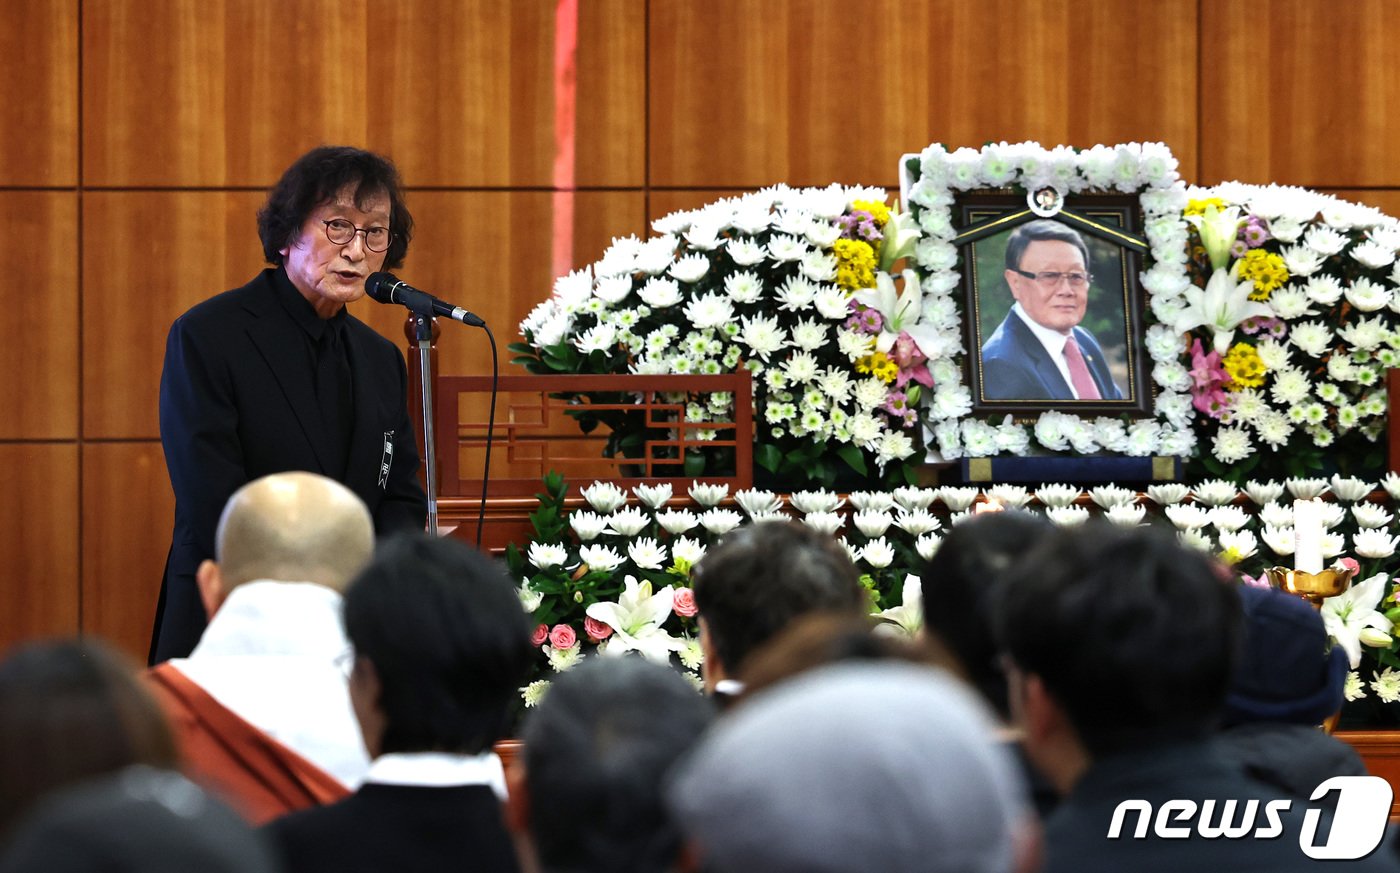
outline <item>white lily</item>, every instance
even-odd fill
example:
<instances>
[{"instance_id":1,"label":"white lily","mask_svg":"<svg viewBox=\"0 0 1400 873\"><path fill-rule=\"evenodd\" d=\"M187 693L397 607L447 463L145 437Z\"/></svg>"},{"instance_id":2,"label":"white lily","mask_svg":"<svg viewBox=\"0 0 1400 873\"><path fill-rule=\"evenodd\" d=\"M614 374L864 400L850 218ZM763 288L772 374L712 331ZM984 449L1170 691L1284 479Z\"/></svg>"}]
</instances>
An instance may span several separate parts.
<instances>
[{"instance_id":1,"label":"white lily","mask_svg":"<svg viewBox=\"0 0 1400 873\"><path fill-rule=\"evenodd\" d=\"M1245 320L1254 317L1271 317L1273 310L1264 303L1250 300L1249 296L1254 286L1253 281L1237 282L1238 263L1230 271L1218 270L1211 275L1204 289L1192 284L1185 289L1184 294L1188 304L1175 321L1174 328L1183 333L1197 327L1205 326L1213 330L1215 350L1223 354L1228 350L1236 328Z\"/></svg>"},{"instance_id":2,"label":"white lily","mask_svg":"<svg viewBox=\"0 0 1400 873\"><path fill-rule=\"evenodd\" d=\"M921 233L912 213L900 211L900 206L897 201L883 230L883 242L880 252L879 270L883 273L887 273L896 261L913 253L916 244L920 238Z\"/></svg>"},{"instance_id":3,"label":"white lily","mask_svg":"<svg viewBox=\"0 0 1400 873\"><path fill-rule=\"evenodd\" d=\"M585 612L588 616L613 628L616 633L606 649L609 654L620 654L626 651L636 651L649 660L664 664L668 662L670 653L679 651L684 642L665 633L661 626L671 614L673 609L674 589L669 586L653 593L650 581L640 582L631 574L624 579L624 590L617 602L600 601L590 605Z\"/></svg>"},{"instance_id":4,"label":"white lily","mask_svg":"<svg viewBox=\"0 0 1400 873\"><path fill-rule=\"evenodd\" d=\"M1389 633L1394 624L1375 608L1384 594L1388 580L1387 574L1379 573L1339 595L1325 599L1320 610L1325 627L1334 642L1346 651L1353 670L1360 664L1361 653L1361 632L1368 628Z\"/></svg>"},{"instance_id":5,"label":"white lily","mask_svg":"<svg viewBox=\"0 0 1400 873\"><path fill-rule=\"evenodd\" d=\"M887 272L879 272L876 277L877 288L859 290L853 294L853 299L879 312L885 323L875 345L879 351L888 353L901 332L907 333L925 354L940 347L944 340L932 325L920 324L923 296L919 280L913 270L902 270L904 282L903 294L897 291L893 278Z\"/></svg>"},{"instance_id":6,"label":"white lily","mask_svg":"<svg viewBox=\"0 0 1400 873\"><path fill-rule=\"evenodd\" d=\"M1203 245L1215 271L1223 271L1229 262L1230 250L1237 238L1239 229L1245 220L1241 215L1238 206L1222 210L1213 205L1206 207L1203 215L1186 215L1186 220L1197 228Z\"/></svg>"},{"instance_id":7,"label":"white lily","mask_svg":"<svg viewBox=\"0 0 1400 873\"><path fill-rule=\"evenodd\" d=\"M897 627L907 636L914 637L919 633L923 625L922 588L920 577L912 574L907 574L902 589L902 605L886 609L879 613L879 619L890 626Z\"/></svg>"}]
</instances>

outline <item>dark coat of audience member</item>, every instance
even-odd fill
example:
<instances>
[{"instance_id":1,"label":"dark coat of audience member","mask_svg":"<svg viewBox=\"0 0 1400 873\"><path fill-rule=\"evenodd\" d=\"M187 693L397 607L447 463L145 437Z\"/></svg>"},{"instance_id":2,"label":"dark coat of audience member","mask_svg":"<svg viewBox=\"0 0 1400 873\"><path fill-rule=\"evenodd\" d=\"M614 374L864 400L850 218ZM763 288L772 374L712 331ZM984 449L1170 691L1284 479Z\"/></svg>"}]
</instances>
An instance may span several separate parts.
<instances>
[{"instance_id":1,"label":"dark coat of audience member","mask_svg":"<svg viewBox=\"0 0 1400 873\"><path fill-rule=\"evenodd\" d=\"M177 764L177 754L171 732L158 705L136 678L136 666L102 643L89 639L32 643L15 648L0 665L0 845L17 818L49 791L134 764L173 769Z\"/></svg>"},{"instance_id":2,"label":"dark coat of audience member","mask_svg":"<svg viewBox=\"0 0 1400 873\"><path fill-rule=\"evenodd\" d=\"M511 707L533 655L527 621L514 588L499 565L460 542L413 533L389 540L345 592L345 628L355 656L350 682L352 702L371 758L439 753L461 757L487 754L508 728ZM489 784L431 784L378 781L373 763L367 781L346 801L290 814L266 826L289 869L298 873L441 873L448 870L511 873L518 868L514 847L504 825L500 800Z\"/></svg>"},{"instance_id":3,"label":"dark coat of audience member","mask_svg":"<svg viewBox=\"0 0 1400 873\"><path fill-rule=\"evenodd\" d=\"M1316 728L1341 708L1348 660L1341 646L1327 650L1328 636L1318 611L1303 600L1280 591L1246 586L1239 589L1245 621L1241 655L1224 707L1224 729L1216 740L1223 754L1240 763L1249 775L1300 799L1308 799L1319 784L1332 776L1366 775L1366 768L1354 748Z\"/></svg>"},{"instance_id":4,"label":"dark coat of audience member","mask_svg":"<svg viewBox=\"0 0 1400 873\"><path fill-rule=\"evenodd\" d=\"M656 873L674 868L681 849L681 835L661 798L664 780L678 760L695 744L715 716L713 704L673 670L634 656L593 658L556 678L525 724L523 755L515 760L508 805L510 826L543 873Z\"/></svg>"},{"instance_id":5,"label":"dark coat of audience member","mask_svg":"<svg viewBox=\"0 0 1400 873\"><path fill-rule=\"evenodd\" d=\"M137 765L53 792L16 830L14 839L0 858L0 873L194 873L279 873L281 869L267 843L227 806L178 773Z\"/></svg>"},{"instance_id":6,"label":"dark coat of audience member","mask_svg":"<svg viewBox=\"0 0 1400 873\"><path fill-rule=\"evenodd\" d=\"M1241 622L1240 598L1219 577L1211 560L1155 532L1092 526L1046 540L1009 571L998 611L998 639L1009 655L1011 702L1023 726L1028 754L1067 796L1045 823L1045 873L1179 873L1188 870L1276 873L1314 868L1318 864L1301 850L1306 813L1320 816L1319 833L1330 833L1330 817L1249 776L1212 744L1236 664ZM1236 801L1233 826L1252 815L1255 828L1266 829L1268 802L1282 802L1282 835L1256 839L1253 827L1237 838L1206 838L1198 831L1206 800L1213 801L1210 824L1218 827L1227 801ZM1396 870L1388 853L1351 861L1348 870ZM1110 838L1116 812L1126 800L1148 807L1122 815L1119 836ZM1193 810L1162 819L1159 812L1168 801L1191 801ZM1377 842L1382 837L1388 808L1371 809Z\"/></svg>"},{"instance_id":7,"label":"dark coat of audience member","mask_svg":"<svg viewBox=\"0 0 1400 873\"><path fill-rule=\"evenodd\" d=\"M993 615L1004 576L1009 567L1057 529L1041 516L1017 511L978 514L953 528L943 539L935 555L920 568L925 634L942 644L961 665L969 682L977 689L1005 723L1010 720L1006 679L993 627ZM1022 765L1036 810L1042 817L1048 815L1058 801L1058 794L1045 777L1029 762L1019 741L1008 740L1008 747Z\"/></svg>"}]
</instances>

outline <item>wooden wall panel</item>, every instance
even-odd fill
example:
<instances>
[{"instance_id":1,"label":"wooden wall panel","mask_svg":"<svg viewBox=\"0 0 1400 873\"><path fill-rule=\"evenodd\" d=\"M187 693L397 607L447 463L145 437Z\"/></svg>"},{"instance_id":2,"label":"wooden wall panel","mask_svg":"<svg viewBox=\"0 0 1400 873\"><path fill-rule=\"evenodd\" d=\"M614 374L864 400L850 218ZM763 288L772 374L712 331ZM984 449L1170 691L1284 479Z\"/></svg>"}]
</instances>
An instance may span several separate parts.
<instances>
[{"instance_id":1,"label":"wooden wall panel","mask_svg":"<svg viewBox=\"0 0 1400 873\"><path fill-rule=\"evenodd\" d=\"M483 0L446 4L436 0L371 3L369 32L375 35L374 49L368 53L369 146L393 155L409 186L551 186L555 144L555 0L521 0L511 3ZM580 4L577 64L577 185L642 185L644 76L641 0L594 0Z\"/></svg>"},{"instance_id":2,"label":"wooden wall panel","mask_svg":"<svg viewBox=\"0 0 1400 873\"><path fill-rule=\"evenodd\" d=\"M0 238L12 240L11 249L24 254L10 259L8 286L0 312L0 371L8 375L0 383L0 438L76 439L78 427L78 330L77 195L71 192L0 191Z\"/></svg>"},{"instance_id":3,"label":"wooden wall panel","mask_svg":"<svg viewBox=\"0 0 1400 873\"><path fill-rule=\"evenodd\" d=\"M1148 139L1166 141L1183 160L1183 173L1193 175L1196 132L1196 1L1182 0L1145 4L1129 0L1051 0L937 0L916 4L891 0L720 0L698 4L675 0L651 0L649 38L651 184L661 187L761 186L779 182L800 185L840 182L894 185L898 155L936 141L965 146L1000 140L1086 145Z\"/></svg>"},{"instance_id":4,"label":"wooden wall panel","mask_svg":"<svg viewBox=\"0 0 1400 873\"><path fill-rule=\"evenodd\" d=\"M1229 179L1320 187L1400 186L1400 164L1396 163L1394 143L1400 136L1400 115L1393 110L1400 98L1400 81L1394 73L1400 63L1400 21L1396 5L1388 0L1352 0L1340 4L1310 0L1274 0L1262 16L1258 5L1240 0L1202 3L1201 52L1212 62L1202 65L1202 185Z\"/></svg>"},{"instance_id":5,"label":"wooden wall panel","mask_svg":"<svg viewBox=\"0 0 1400 873\"><path fill-rule=\"evenodd\" d=\"M13 2L5 4L0 32L0 56L7 60L0 68L0 92L7 96L0 103L0 185L29 186L70 186L76 184L78 145L78 0L46 0L42 2Z\"/></svg>"},{"instance_id":6,"label":"wooden wall panel","mask_svg":"<svg viewBox=\"0 0 1400 873\"><path fill-rule=\"evenodd\" d=\"M21 639L76 634L79 626L78 450L74 444L0 444L0 493L6 497L0 504L0 590L0 651Z\"/></svg>"},{"instance_id":7,"label":"wooden wall panel","mask_svg":"<svg viewBox=\"0 0 1400 873\"><path fill-rule=\"evenodd\" d=\"M156 442L86 444L83 448L82 503L83 534L81 587L83 608L82 633L100 636L145 662L173 520L174 498L170 488L160 444Z\"/></svg>"},{"instance_id":8,"label":"wooden wall panel","mask_svg":"<svg viewBox=\"0 0 1400 873\"><path fill-rule=\"evenodd\" d=\"M294 158L316 144L365 141L367 119L366 4L349 0L297 0L293 4L240 0L87 0L83 7L83 159L85 184L96 186L269 186Z\"/></svg>"},{"instance_id":9,"label":"wooden wall panel","mask_svg":"<svg viewBox=\"0 0 1400 873\"><path fill-rule=\"evenodd\" d=\"M254 217L265 196L257 192L96 192L85 196L82 221L84 237L83 431L87 438L158 438L158 388L167 331L174 319L190 306L217 293L244 284L264 265Z\"/></svg>"},{"instance_id":10,"label":"wooden wall panel","mask_svg":"<svg viewBox=\"0 0 1400 873\"><path fill-rule=\"evenodd\" d=\"M411 192L411 202L417 228L403 276L406 281L476 313L486 320L496 337L503 373L508 371L510 354L504 347L517 338L517 324L529 311L551 294L553 282L549 260L553 197L549 192ZM613 237L645 232L641 192L578 192L574 204L574 266L581 266L599 258ZM490 373L490 353L484 333L459 325L444 324L439 344L441 373ZM352 312L404 348L403 309L364 300L352 306Z\"/></svg>"},{"instance_id":11,"label":"wooden wall panel","mask_svg":"<svg viewBox=\"0 0 1400 873\"><path fill-rule=\"evenodd\" d=\"M1344 200L1371 206L1380 210L1390 216L1400 218L1400 189L1323 189L1325 193L1331 194Z\"/></svg>"}]
</instances>

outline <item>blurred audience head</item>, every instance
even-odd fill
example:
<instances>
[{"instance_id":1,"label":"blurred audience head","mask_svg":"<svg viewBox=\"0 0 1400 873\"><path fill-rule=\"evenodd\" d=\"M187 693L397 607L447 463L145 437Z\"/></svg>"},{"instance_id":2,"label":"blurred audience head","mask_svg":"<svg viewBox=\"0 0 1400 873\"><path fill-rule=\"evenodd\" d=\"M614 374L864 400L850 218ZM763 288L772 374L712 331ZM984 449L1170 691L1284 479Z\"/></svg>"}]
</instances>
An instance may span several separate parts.
<instances>
[{"instance_id":1,"label":"blurred audience head","mask_svg":"<svg viewBox=\"0 0 1400 873\"><path fill-rule=\"evenodd\" d=\"M1341 708L1348 661L1345 650L1338 645L1327 651L1328 635L1319 612L1300 598L1275 590L1242 585L1238 590L1243 610L1243 640L1239 662L1234 672L1225 703L1224 722L1226 726L1263 722L1279 722L1306 725L1318 725Z\"/></svg>"},{"instance_id":2,"label":"blurred audience head","mask_svg":"<svg viewBox=\"0 0 1400 873\"><path fill-rule=\"evenodd\" d=\"M871 618L841 613L816 613L796 619L773 639L752 655L745 673L744 700L794 676L819 667L846 662L901 662L921 665L957 668L955 663L935 640L911 639L898 632L872 625Z\"/></svg>"},{"instance_id":3,"label":"blurred audience head","mask_svg":"<svg viewBox=\"0 0 1400 873\"><path fill-rule=\"evenodd\" d=\"M668 870L674 864L681 847L681 837L662 801L662 782L680 756L694 745L713 718L713 704L675 671L635 656L593 658L554 679L544 700L529 716L524 731L523 767L512 772L509 820L515 830L524 832L542 871L620 873Z\"/></svg>"},{"instance_id":4,"label":"blurred audience head","mask_svg":"<svg viewBox=\"0 0 1400 873\"><path fill-rule=\"evenodd\" d=\"M694 568L693 583L705 658L703 667L707 686L713 690L717 682L727 679L743 680L748 657L798 616L823 610L865 615L868 598L859 581L858 571L842 547L831 537L798 522L763 522L735 529L705 555Z\"/></svg>"},{"instance_id":5,"label":"blurred audience head","mask_svg":"<svg viewBox=\"0 0 1400 873\"><path fill-rule=\"evenodd\" d=\"M1141 751L1157 745L1202 738L1217 725L1236 658L1240 618L1239 597L1220 579L1209 558L1147 528L1125 529L1093 525L1046 539L1010 570L998 604L998 638L1010 661L1012 705L1024 730L1027 753L1063 791L1073 784L1088 762L1105 755Z\"/></svg>"},{"instance_id":6,"label":"blurred audience head","mask_svg":"<svg viewBox=\"0 0 1400 873\"><path fill-rule=\"evenodd\" d=\"M1018 767L993 740L994 723L976 694L944 671L897 663L843 663L812 670L753 697L721 720L680 768L666 795L704 870L719 873L760 870L769 873L940 873L1005 873L1022 856L1026 805Z\"/></svg>"},{"instance_id":7,"label":"blurred audience head","mask_svg":"<svg viewBox=\"0 0 1400 873\"><path fill-rule=\"evenodd\" d=\"M261 837L233 812L178 773L137 765L52 794L21 824L0 860L0 873L202 873L277 873L279 868Z\"/></svg>"},{"instance_id":8,"label":"blurred audience head","mask_svg":"<svg viewBox=\"0 0 1400 873\"><path fill-rule=\"evenodd\" d=\"M507 729L514 699L534 654L529 625L514 589L497 563L461 542L414 533L400 535L388 541L346 591L344 609L346 632L356 656L350 679L351 697L371 758L385 753L437 751L464 754L487 752Z\"/></svg>"},{"instance_id":9,"label":"blurred audience head","mask_svg":"<svg viewBox=\"0 0 1400 873\"><path fill-rule=\"evenodd\" d=\"M227 502L216 532L216 561L204 561L196 576L207 611L211 617L233 589L245 583L257 580L316 583L343 592L350 580L370 559L375 544L372 518L362 500L342 484L310 472L287 472L262 477L240 488Z\"/></svg>"},{"instance_id":10,"label":"blurred audience head","mask_svg":"<svg viewBox=\"0 0 1400 873\"><path fill-rule=\"evenodd\" d=\"M993 625L993 611L1002 578L1010 566L1045 537L1055 534L1056 528L1040 516L1018 511L979 514L953 528L940 544L938 550L919 572L922 585L925 632L943 643L963 667L970 682L981 692L1004 720L1009 717L1005 673L1000 667Z\"/></svg>"},{"instance_id":11,"label":"blurred audience head","mask_svg":"<svg viewBox=\"0 0 1400 873\"><path fill-rule=\"evenodd\" d=\"M171 731L158 705L139 682L135 665L96 640L36 642L13 649L0 665L0 840L33 802L55 789L135 763L174 768L178 759Z\"/></svg>"}]
</instances>

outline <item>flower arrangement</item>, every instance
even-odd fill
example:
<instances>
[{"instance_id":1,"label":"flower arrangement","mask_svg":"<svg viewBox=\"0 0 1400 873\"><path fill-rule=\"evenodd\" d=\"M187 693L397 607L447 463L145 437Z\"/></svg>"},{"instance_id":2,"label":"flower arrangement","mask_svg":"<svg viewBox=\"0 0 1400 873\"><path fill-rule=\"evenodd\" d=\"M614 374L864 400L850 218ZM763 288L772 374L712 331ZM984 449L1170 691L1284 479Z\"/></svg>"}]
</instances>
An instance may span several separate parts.
<instances>
[{"instance_id":1,"label":"flower arrangement","mask_svg":"<svg viewBox=\"0 0 1400 873\"><path fill-rule=\"evenodd\" d=\"M904 482L909 462L922 461L922 433L916 411L931 378L926 362L959 342L948 312L924 307L918 280L911 271L897 277L889 271L911 250L916 234L908 216L886 207L884 191L870 188L793 189L781 186L658 219L652 239L616 239L598 262L557 280L553 294L522 322L517 362L538 373L718 374L744 367L755 375L755 462L786 482L830 484L846 469L861 477ZM699 421L732 410L731 395L687 397L686 420ZM625 454L627 431L638 425L620 419L609 422L617 439L611 447ZM700 459L683 459L688 475L712 468Z\"/></svg>"},{"instance_id":2,"label":"flower arrangement","mask_svg":"<svg viewBox=\"0 0 1400 873\"><path fill-rule=\"evenodd\" d=\"M1353 564L1358 582L1346 594L1325 601L1322 615L1335 644L1345 647L1353 668L1346 687L1350 701L1370 696L1383 703L1400 702L1400 642L1390 632L1400 618L1400 537L1393 533L1396 507L1400 505L1400 475L1392 474L1378 484L1348 477L1250 481L1243 486L1218 478L1189 487L1178 483L1151 485L1145 493L1108 484L1084 491L1074 485L902 488L841 494L817 489L782 496L755 488L730 495L726 486L695 483L686 495L674 495L670 486L638 486L629 494L611 483L596 482L581 491L588 508L565 509L565 481L551 474L532 518L536 534L523 550L509 546L506 559L535 625L535 642L541 652L534 680L521 691L527 706L539 701L553 675L571 668L584 655L632 652L681 667L698 686L702 659L689 580L692 566L724 535L742 524L787 517L834 535L855 562L869 594L871 615L890 632L915 634L923 623L919 566L934 555L947 531L986 508L1037 512L1059 527L1080 526L1096 516L1118 526L1153 524L1174 530L1182 543L1215 555L1247 584L1261 584L1267 567L1292 564L1292 500L1328 496L1324 514L1323 556Z\"/></svg>"}]
</instances>

